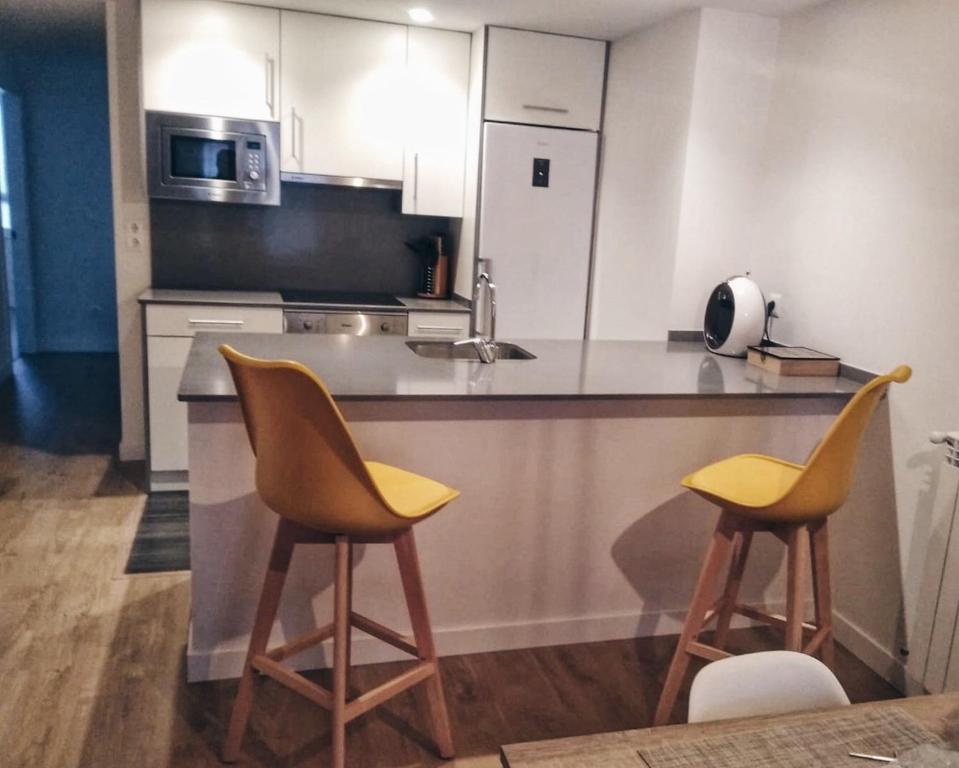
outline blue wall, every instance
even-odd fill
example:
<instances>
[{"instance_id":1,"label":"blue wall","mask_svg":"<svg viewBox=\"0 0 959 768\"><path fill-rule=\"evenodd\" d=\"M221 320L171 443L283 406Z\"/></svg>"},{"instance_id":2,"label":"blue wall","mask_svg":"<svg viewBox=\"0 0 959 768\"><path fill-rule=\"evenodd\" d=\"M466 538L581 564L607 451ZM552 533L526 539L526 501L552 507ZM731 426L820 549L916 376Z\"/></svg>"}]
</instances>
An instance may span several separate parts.
<instances>
[{"instance_id":1,"label":"blue wall","mask_svg":"<svg viewBox=\"0 0 959 768\"><path fill-rule=\"evenodd\" d=\"M37 351L115 351L117 347L116 307L109 138L109 116L105 44L101 41L81 49L17 53L12 60L23 104L31 229Z\"/></svg>"}]
</instances>

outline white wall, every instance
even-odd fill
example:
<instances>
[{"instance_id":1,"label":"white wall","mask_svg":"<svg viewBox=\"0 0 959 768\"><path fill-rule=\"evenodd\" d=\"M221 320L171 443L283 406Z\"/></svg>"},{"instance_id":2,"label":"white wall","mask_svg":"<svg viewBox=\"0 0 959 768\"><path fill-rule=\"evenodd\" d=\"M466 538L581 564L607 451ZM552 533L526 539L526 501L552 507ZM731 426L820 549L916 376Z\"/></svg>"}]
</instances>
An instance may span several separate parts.
<instances>
[{"instance_id":1,"label":"white wall","mask_svg":"<svg viewBox=\"0 0 959 768\"><path fill-rule=\"evenodd\" d=\"M691 12L612 44L608 71L591 306L590 337L613 339L654 339L666 337L678 228L701 13Z\"/></svg>"},{"instance_id":2,"label":"white wall","mask_svg":"<svg viewBox=\"0 0 959 768\"><path fill-rule=\"evenodd\" d=\"M711 289L727 277L753 269L755 277L761 277L758 264L751 264L748 255L756 219L761 151L776 62L779 20L761 16L705 8L702 15L678 236L669 320L669 329L702 329L704 309Z\"/></svg>"},{"instance_id":3,"label":"white wall","mask_svg":"<svg viewBox=\"0 0 959 768\"><path fill-rule=\"evenodd\" d=\"M783 21L780 60L764 153L761 222L751 254L762 262L764 288L783 291L782 319L774 328L774 337L833 351L850 363L881 372L905 361L915 368L914 380L894 390L890 399L893 474L886 494L856 528L839 513L836 523L846 527L847 538L835 540L838 609L892 655L901 642L901 612L912 627L919 611L936 599L921 586L925 561L946 534L945 521L932 520L942 454L926 442L930 429L959 428L959 327L956 317L959 275L959 55L955 32L959 25L959 4L951 0L839 0ZM884 519L894 499L893 524L876 546L863 546L863 536ZM901 570L902 590L876 587L877 581ZM915 637L910 670L923 655Z\"/></svg>"},{"instance_id":4,"label":"white wall","mask_svg":"<svg viewBox=\"0 0 959 768\"><path fill-rule=\"evenodd\" d=\"M144 175L140 63L140 0L106 0L112 179L113 190L118 342L120 374L122 433L119 449L120 460L142 459L145 455L141 322L137 296L150 285L149 209Z\"/></svg>"},{"instance_id":5,"label":"white wall","mask_svg":"<svg viewBox=\"0 0 959 768\"><path fill-rule=\"evenodd\" d=\"M597 338L664 339L668 329L699 329L710 289L728 276L756 268L748 259L755 219L762 146L775 67L779 21L753 14L706 9L687 14L618 42L612 47L606 108L590 336Z\"/></svg>"}]
</instances>

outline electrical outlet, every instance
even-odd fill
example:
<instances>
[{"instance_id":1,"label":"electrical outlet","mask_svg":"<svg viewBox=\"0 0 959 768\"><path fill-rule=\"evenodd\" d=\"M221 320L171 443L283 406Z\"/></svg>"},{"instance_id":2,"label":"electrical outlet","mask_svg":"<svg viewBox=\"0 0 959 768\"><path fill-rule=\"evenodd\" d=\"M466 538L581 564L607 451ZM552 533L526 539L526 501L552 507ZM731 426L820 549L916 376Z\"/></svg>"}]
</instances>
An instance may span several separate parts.
<instances>
[{"instance_id":1,"label":"electrical outlet","mask_svg":"<svg viewBox=\"0 0 959 768\"><path fill-rule=\"evenodd\" d=\"M133 220L128 222L126 229L126 243L127 247L133 250L140 250L143 244L145 235L144 226L142 222L137 220Z\"/></svg>"}]
</instances>

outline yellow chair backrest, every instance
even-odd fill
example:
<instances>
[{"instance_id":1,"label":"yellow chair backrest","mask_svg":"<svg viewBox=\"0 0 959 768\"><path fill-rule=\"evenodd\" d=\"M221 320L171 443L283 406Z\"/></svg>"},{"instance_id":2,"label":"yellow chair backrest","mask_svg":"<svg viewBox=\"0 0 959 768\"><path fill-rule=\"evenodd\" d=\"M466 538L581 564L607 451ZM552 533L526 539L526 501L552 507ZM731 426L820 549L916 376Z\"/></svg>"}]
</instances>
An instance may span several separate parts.
<instances>
[{"instance_id":1,"label":"yellow chair backrest","mask_svg":"<svg viewBox=\"0 0 959 768\"><path fill-rule=\"evenodd\" d=\"M802 473L784 497L774 505L775 510L788 517L808 517L814 509L817 516L832 513L845 502L851 487L860 441L882 397L892 382L901 383L908 381L912 373L910 366L901 365L888 374L874 378L860 389L841 411L809 458Z\"/></svg>"},{"instance_id":2,"label":"yellow chair backrest","mask_svg":"<svg viewBox=\"0 0 959 768\"><path fill-rule=\"evenodd\" d=\"M305 366L292 361L261 360L244 355L228 345L220 345L219 350L228 362L239 398L250 442L256 458L256 487L265 504L282 517L328 533L367 534L400 530L410 524L393 512L372 479L353 440L346 423L323 382Z\"/></svg>"}]
</instances>

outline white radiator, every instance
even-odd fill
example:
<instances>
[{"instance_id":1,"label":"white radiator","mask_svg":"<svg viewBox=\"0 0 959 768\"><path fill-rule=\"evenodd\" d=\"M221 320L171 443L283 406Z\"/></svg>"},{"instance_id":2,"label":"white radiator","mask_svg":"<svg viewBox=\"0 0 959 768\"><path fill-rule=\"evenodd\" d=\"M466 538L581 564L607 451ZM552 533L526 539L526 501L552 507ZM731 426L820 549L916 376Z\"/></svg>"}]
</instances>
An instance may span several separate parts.
<instances>
[{"instance_id":1,"label":"white radiator","mask_svg":"<svg viewBox=\"0 0 959 768\"><path fill-rule=\"evenodd\" d=\"M946 447L945 465L940 469L931 519L929 548L926 553L925 581L915 637L918 643L912 647L918 652L912 668L914 674L919 674L925 688L931 693L959 690L959 432L947 433L932 433L930 440Z\"/></svg>"}]
</instances>

